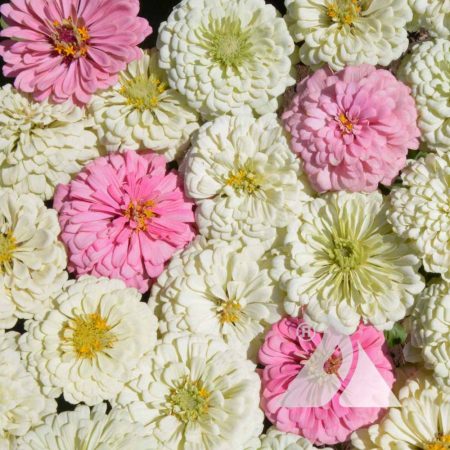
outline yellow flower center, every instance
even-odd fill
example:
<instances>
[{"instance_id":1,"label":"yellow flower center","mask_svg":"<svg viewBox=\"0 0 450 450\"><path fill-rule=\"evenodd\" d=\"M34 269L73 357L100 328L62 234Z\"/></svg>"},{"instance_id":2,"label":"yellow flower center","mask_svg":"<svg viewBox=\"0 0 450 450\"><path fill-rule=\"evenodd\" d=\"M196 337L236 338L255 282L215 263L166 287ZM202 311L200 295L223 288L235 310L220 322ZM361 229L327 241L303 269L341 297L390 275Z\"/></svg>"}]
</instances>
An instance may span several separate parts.
<instances>
[{"instance_id":1,"label":"yellow flower center","mask_svg":"<svg viewBox=\"0 0 450 450\"><path fill-rule=\"evenodd\" d=\"M94 313L76 317L65 324L63 330L63 340L71 343L75 352L79 358L83 358L92 359L96 353L108 348L112 348L116 340L116 338L106 320L98 313Z\"/></svg>"},{"instance_id":2,"label":"yellow flower center","mask_svg":"<svg viewBox=\"0 0 450 450\"><path fill-rule=\"evenodd\" d=\"M237 191L242 191L248 194L253 194L261 187L262 181L261 177L248 167L242 167L237 170L230 172L227 181L226 179L226 184L233 187Z\"/></svg>"},{"instance_id":3,"label":"yellow flower center","mask_svg":"<svg viewBox=\"0 0 450 450\"><path fill-rule=\"evenodd\" d=\"M132 79L127 80L123 79L121 82L122 86L119 91L122 96L126 98L127 104L140 111L151 110L157 106L160 100L161 94L165 92L168 88L165 82L162 81L151 73L150 75L140 75Z\"/></svg>"},{"instance_id":4,"label":"yellow flower center","mask_svg":"<svg viewBox=\"0 0 450 450\"><path fill-rule=\"evenodd\" d=\"M334 246L330 251L330 259L344 271L354 270L364 262L365 254L362 245L357 242L347 239L334 236L333 239Z\"/></svg>"},{"instance_id":5,"label":"yellow flower center","mask_svg":"<svg viewBox=\"0 0 450 450\"><path fill-rule=\"evenodd\" d=\"M332 355L326 362L324 366L324 369L327 374L337 374L339 369L341 366L343 361L342 356L343 355Z\"/></svg>"},{"instance_id":6,"label":"yellow flower center","mask_svg":"<svg viewBox=\"0 0 450 450\"><path fill-rule=\"evenodd\" d=\"M347 25L351 26L357 20L361 13L361 8L359 0L335 0L328 4L327 10L327 14L333 22L338 23L342 25Z\"/></svg>"},{"instance_id":7,"label":"yellow flower center","mask_svg":"<svg viewBox=\"0 0 450 450\"><path fill-rule=\"evenodd\" d=\"M218 309L219 319L221 324L229 323L234 324L239 321L240 312L242 308L238 301L234 300L228 300L224 302L220 302Z\"/></svg>"},{"instance_id":8,"label":"yellow flower center","mask_svg":"<svg viewBox=\"0 0 450 450\"><path fill-rule=\"evenodd\" d=\"M348 134L353 132L354 126L354 125L347 117L344 113L340 113L338 117L341 128L343 132Z\"/></svg>"},{"instance_id":9,"label":"yellow flower center","mask_svg":"<svg viewBox=\"0 0 450 450\"><path fill-rule=\"evenodd\" d=\"M60 22L56 21L53 23L54 31L51 37L55 51L60 55L70 60L86 56L88 51L88 42L90 38L88 30L85 26L79 27L72 21L74 20L70 17Z\"/></svg>"},{"instance_id":10,"label":"yellow flower center","mask_svg":"<svg viewBox=\"0 0 450 450\"><path fill-rule=\"evenodd\" d=\"M17 248L15 239L11 231L9 231L5 234L0 233L0 273L2 273L4 266L12 260L14 252Z\"/></svg>"},{"instance_id":11,"label":"yellow flower center","mask_svg":"<svg viewBox=\"0 0 450 450\"><path fill-rule=\"evenodd\" d=\"M155 201L150 200L143 202L136 202L132 201L124 212L124 216L130 220L135 222L136 226L136 231L143 231L147 230L148 224L148 220L155 216L153 209L155 205Z\"/></svg>"},{"instance_id":12,"label":"yellow flower center","mask_svg":"<svg viewBox=\"0 0 450 450\"><path fill-rule=\"evenodd\" d=\"M424 449L425 450L449 450L450 448L450 434L445 434L447 435L442 435L440 436L434 441L430 443L425 444Z\"/></svg>"},{"instance_id":13,"label":"yellow flower center","mask_svg":"<svg viewBox=\"0 0 450 450\"><path fill-rule=\"evenodd\" d=\"M181 421L185 423L191 423L196 421L208 412L209 406L209 402L211 394L205 389L200 381L192 381L186 378L180 383L179 387L171 389L168 399L170 414L177 417Z\"/></svg>"}]
</instances>

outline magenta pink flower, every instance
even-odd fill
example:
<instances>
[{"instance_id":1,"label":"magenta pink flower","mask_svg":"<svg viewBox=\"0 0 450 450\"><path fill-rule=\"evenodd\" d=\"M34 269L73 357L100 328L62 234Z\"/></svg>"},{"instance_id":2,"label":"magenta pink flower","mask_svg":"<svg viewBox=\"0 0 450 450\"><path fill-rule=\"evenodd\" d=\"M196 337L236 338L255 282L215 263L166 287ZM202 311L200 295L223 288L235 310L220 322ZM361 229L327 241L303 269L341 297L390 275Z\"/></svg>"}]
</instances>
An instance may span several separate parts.
<instances>
[{"instance_id":1,"label":"magenta pink flower","mask_svg":"<svg viewBox=\"0 0 450 450\"><path fill-rule=\"evenodd\" d=\"M417 111L409 88L394 77L390 72L367 65L348 67L334 74L327 68L322 68L298 84L296 94L289 107L282 116L285 126L292 136L291 146L294 151L300 155L304 162L304 167L314 188L319 192L342 190L370 192L376 190L379 183L390 185L405 165L408 149L418 149L420 132L417 126Z\"/></svg>"},{"instance_id":2,"label":"magenta pink flower","mask_svg":"<svg viewBox=\"0 0 450 450\"><path fill-rule=\"evenodd\" d=\"M260 362L266 366L262 371L262 395L261 406L267 417L279 430L304 436L317 445L325 444L330 445L346 441L354 430L375 423L386 411L378 406L371 406L373 401L369 389L373 385L378 393L380 382L386 388L388 396L394 381L393 364L388 354L383 333L370 326L360 325L356 332L349 337L343 337L342 343L347 342L347 350L343 344L337 347L333 344L329 353L323 353L322 345L333 342L330 337L310 330L306 335L303 320L298 318L284 318L272 326L259 353ZM369 402L363 407L342 405L354 405L355 392L357 398ZM309 371L309 379L299 380L297 376L305 370ZM321 363L317 363L318 352L325 356ZM359 375L363 379L357 379L357 370ZM376 373L370 372L371 367Z\"/></svg>"},{"instance_id":3,"label":"magenta pink flower","mask_svg":"<svg viewBox=\"0 0 450 450\"><path fill-rule=\"evenodd\" d=\"M132 150L122 154L115 154L99 158L87 165L81 173L68 185L58 185L54 200L54 208L59 212L59 221L62 229L61 238L66 246L69 256L68 270L78 275L89 274L121 279L129 286L144 292L149 289L149 280L158 276L164 270L164 265L177 249L184 248L193 238L195 234L192 224L194 223L193 204L185 198L179 177L173 172L166 174L166 162L163 156L150 153L140 155Z\"/></svg>"},{"instance_id":4,"label":"magenta pink flower","mask_svg":"<svg viewBox=\"0 0 450 450\"><path fill-rule=\"evenodd\" d=\"M15 77L15 87L23 92L32 93L38 102L50 97L56 104L70 99L78 105L86 104L97 90L110 87L117 82L117 74L124 69L129 62L140 58L141 53L137 46L153 31L146 20L137 16L139 9L139 0L12 0L0 7L0 11L8 27L0 32L0 36L11 38L0 43L0 54L5 62L3 72L5 76Z\"/></svg>"}]
</instances>

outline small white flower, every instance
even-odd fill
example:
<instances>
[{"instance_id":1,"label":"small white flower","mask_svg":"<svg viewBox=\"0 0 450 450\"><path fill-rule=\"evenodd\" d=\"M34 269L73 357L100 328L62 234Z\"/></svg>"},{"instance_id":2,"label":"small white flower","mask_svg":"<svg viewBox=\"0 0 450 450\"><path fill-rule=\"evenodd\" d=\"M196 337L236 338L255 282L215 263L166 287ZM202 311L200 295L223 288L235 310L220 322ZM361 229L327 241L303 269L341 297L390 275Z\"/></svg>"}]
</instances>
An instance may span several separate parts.
<instances>
[{"instance_id":1,"label":"small white flower","mask_svg":"<svg viewBox=\"0 0 450 450\"><path fill-rule=\"evenodd\" d=\"M446 450L450 442L450 394L444 392L434 385L429 377L420 372L417 377L408 381L406 385L400 390L399 396L400 406L390 408L386 415L381 419L380 423L353 433L352 442L354 448L362 450Z\"/></svg>"},{"instance_id":2,"label":"small white flower","mask_svg":"<svg viewBox=\"0 0 450 450\"><path fill-rule=\"evenodd\" d=\"M303 43L300 49L300 58L304 64L317 68L324 64L328 64L332 69L337 70L343 69L347 65L356 65L365 63L387 66L394 60L399 58L408 48L408 38L405 26L412 18L412 13L407 0L286 0L287 14L287 21L295 41Z\"/></svg>"},{"instance_id":3,"label":"small white flower","mask_svg":"<svg viewBox=\"0 0 450 450\"><path fill-rule=\"evenodd\" d=\"M184 97L176 90L169 87L166 73L158 67L158 53L155 49L144 51L141 59L131 62L126 69L119 76L119 82L112 88L98 93L94 98L90 106L97 126L97 132L102 143L108 151L150 149L159 153L163 153L169 161L181 156L188 147L190 136L199 126L199 114L189 107Z\"/></svg>"},{"instance_id":4,"label":"small white flower","mask_svg":"<svg viewBox=\"0 0 450 450\"><path fill-rule=\"evenodd\" d=\"M0 328L9 328L13 326L18 318L30 318L36 315L41 315L51 308L51 296L59 290L67 279L66 267L67 259L63 244L58 241L58 236L60 232L56 211L47 208L39 197L32 194L19 194L10 189L0 189Z\"/></svg>"},{"instance_id":5,"label":"small white flower","mask_svg":"<svg viewBox=\"0 0 450 450\"><path fill-rule=\"evenodd\" d=\"M0 102L2 106L0 114L0 186L11 187L19 193L33 193L45 200L52 198L56 186L60 183L68 183L72 175L78 173L85 164L99 155L96 135L88 129L92 122L86 118L84 111L69 102L57 105L45 102L35 102L30 97L17 91L10 85L5 85L0 90Z\"/></svg>"},{"instance_id":6,"label":"small white flower","mask_svg":"<svg viewBox=\"0 0 450 450\"><path fill-rule=\"evenodd\" d=\"M196 219L201 233L210 238L216 238L229 241L239 238L248 243L271 242L275 237L275 227L285 227L310 198L311 190L301 169L300 162L290 149L285 134L275 115L269 114L257 119L247 116L230 117L224 116L206 124L201 128L184 162L186 193L198 203Z\"/></svg>"},{"instance_id":7,"label":"small white flower","mask_svg":"<svg viewBox=\"0 0 450 450\"><path fill-rule=\"evenodd\" d=\"M434 41L426 41L414 46L411 54L404 59L397 76L412 88L412 94L415 99L419 115L418 125L422 133L422 137L429 149L443 153L448 152L450 147L450 111L449 107L450 97L450 66L448 62L448 56L450 52L450 40L438 39Z\"/></svg>"},{"instance_id":8,"label":"small white flower","mask_svg":"<svg viewBox=\"0 0 450 450\"><path fill-rule=\"evenodd\" d=\"M44 417L56 411L56 402L44 396L38 384L26 370L20 358L17 346L18 333L12 332L6 333L0 329L0 450L12 448L12 440L14 436L22 436L32 427L41 424Z\"/></svg>"},{"instance_id":9,"label":"small white flower","mask_svg":"<svg viewBox=\"0 0 450 450\"><path fill-rule=\"evenodd\" d=\"M280 318L277 308L277 291L265 265L262 246L244 247L238 242L228 243L221 241L207 241L203 238L197 238L202 248L199 252L196 245L173 258L169 267L158 279L157 283L153 286L150 301L161 311L159 324L161 332L183 332L196 333L214 336L224 341L230 347L246 354L249 350L249 357L255 359L265 330Z\"/></svg>"},{"instance_id":10,"label":"small white flower","mask_svg":"<svg viewBox=\"0 0 450 450\"><path fill-rule=\"evenodd\" d=\"M48 417L43 425L37 427L18 440L18 450L95 450L160 450L154 444L153 438L147 433L142 425L131 421L125 411L114 408L106 415L106 404L102 403L91 409L84 405L80 405L73 411L56 414Z\"/></svg>"},{"instance_id":11,"label":"small white flower","mask_svg":"<svg viewBox=\"0 0 450 450\"><path fill-rule=\"evenodd\" d=\"M65 400L71 403L84 402L90 406L112 398L120 392L126 382L132 378L139 361L144 355L152 350L155 344L157 323L155 316L147 304L140 302L141 296L135 288L127 288L122 281L84 276L75 281L69 281L64 287L62 292L55 300L55 308L40 321L30 321L26 323L26 332L20 339L21 349L28 368L42 384L50 395L57 396L63 391Z\"/></svg>"},{"instance_id":12,"label":"small white flower","mask_svg":"<svg viewBox=\"0 0 450 450\"><path fill-rule=\"evenodd\" d=\"M158 449L175 450L225 450L246 448L250 440L261 433L263 426L263 415L259 407L260 380L255 371L255 365L227 347L225 343L206 336L192 335L167 334L156 348L155 353L148 363L143 364L142 374L130 383L127 389L121 392L117 402L121 405L126 406L132 419L143 423L160 444Z\"/></svg>"},{"instance_id":13,"label":"small white flower","mask_svg":"<svg viewBox=\"0 0 450 450\"><path fill-rule=\"evenodd\" d=\"M161 25L157 44L160 51L160 67L167 70L170 85L185 95L190 105L208 118L228 113L236 114L253 112L260 115L276 111L279 105L279 99L288 87L295 83L292 57L295 47L285 22L273 6L265 4L264 0L184 0L176 6L166 22Z\"/></svg>"},{"instance_id":14,"label":"small white flower","mask_svg":"<svg viewBox=\"0 0 450 450\"><path fill-rule=\"evenodd\" d=\"M311 443L306 439L298 435L279 431L275 427L271 427L266 434L261 437L261 445L258 450L313 450L317 448ZM323 448L323 450L331 450L328 446L327 448Z\"/></svg>"},{"instance_id":15,"label":"small white flower","mask_svg":"<svg viewBox=\"0 0 450 450\"><path fill-rule=\"evenodd\" d=\"M450 0L407 0L413 12L413 22L407 27L414 31L425 28L431 37L442 37L446 38L450 36Z\"/></svg>"},{"instance_id":16,"label":"small white flower","mask_svg":"<svg viewBox=\"0 0 450 450\"><path fill-rule=\"evenodd\" d=\"M315 329L321 331L326 325L339 326L342 332L351 333L355 331L361 319L366 323L370 323L379 329L390 329L396 321L403 319L413 306L414 296L422 291L424 284L418 272L421 263L410 246L395 234L386 219L386 204L378 191L370 194L340 192L325 195L306 205L299 219L289 225L284 247L280 249L280 255L274 258L273 277L279 277L283 288L287 291L285 307L287 313L296 317L303 305L307 305L305 317Z\"/></svg>"},{"instance_id":17,"label":"small white flower","mask_svg":"<svg viewBox=\"0 0 450 450\"><path fill-rule=\"evenodd\" d=\"M450 282L450 151L440 157L435 154L429 154L426 158L422 158L417 161L409 161L409 164L402 173L403 186L392 191L390 197L390 208L388 212L388 219L397 233L405 239L409 239L416 248L423 259L424 266L426 271L442 274L443 278Z\"/></svg>"}]
</instances>

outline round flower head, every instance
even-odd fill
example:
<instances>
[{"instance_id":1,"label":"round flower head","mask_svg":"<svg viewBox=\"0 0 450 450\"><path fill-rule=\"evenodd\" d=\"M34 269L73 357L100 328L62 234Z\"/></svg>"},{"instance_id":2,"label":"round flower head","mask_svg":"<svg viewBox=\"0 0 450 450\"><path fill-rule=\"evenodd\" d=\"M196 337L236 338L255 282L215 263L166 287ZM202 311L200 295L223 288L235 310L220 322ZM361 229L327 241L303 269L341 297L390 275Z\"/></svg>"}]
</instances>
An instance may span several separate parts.
<instances>
[{"instance_id":1,"label":"round flower head","mask_svg":"<svg viewBox=\"0 0 450 450\"><path fill-rule=\"evenodd\" d=\"M287 88L295 83L292 57L295 47L284 21L273 6L265 4L264 0L184 0L176 6L166 22L161 25L158 41L158 47L160 51L160 68L167 70L170 85L185 95L190 105L208 118L224 114L254 113L259 115L276 111L279 105L278 100Z\"/></svg>"},{"instance_id":2,"label":"round flower head","mask_svg":"<svg viewBox=\"0 0 450 450\"><path fill-rule=\"evenodd\" d=\"M183 248L194 236L192 204L185 199L176 172L166 173L166 161L164 157L151 153L141 155L133 151L129 151L123 154L115 154L97 159L89 165L68 185L59 185L54 200L54 206L58 211L62 231L61 238L66 245L69 255L69 271L74 272L78 275L87 274L122 279L129 287L135 287L142 292L148 291L150 279L156 277L162 272L165 263L177 249Z\"/></svg>"},{"instance_id":3,"label":"round flower head","mask_svg":"<svg viewBox=\"0 0 450 450\"><path fill-rule=\"evenodd\" d=\"M127 288L122 281L85 276L76 281L69 281L55 301L55 307L41 321L27 321L26 326L27 331L21 338L20 343L22 353L28 368L46 389L47 394L55 397L63 393L65 400L71 403L83 402L92 405L111 399L120 392L126 382L131 379L141 358L153 349L156 341L157 320L148 305L140 301L142 296L133 288Z\"/></svg>"},{"instance_id":4,"label":"round flower head","mask_svg":"<svg viewBox=\"0 0 450 450\"><path fill-rule=\"evenodd\" d=\"M326 195L306 205L300 218L289 225L281 254L274 259L274 276L280 278L282 287L286 290L285 309L288 314L296 316L303 305L307 305L304 317L315 327L321 330L332 321L337 321L347 333L353 332L361 320L372 324L379 329L389 329L409 312L414 302L414 296L422 291L424 284L418 272L420 262L411 247L395 234L386 219L386 205L380 193L365 194L340 192Z\"/></svg>"},{"instance_id":5,"label":"round flower head","mask_svg":"<svg viewBox=\"0 0 450 450\"><path fill-rule=\"evenodd\" d=\"M412 13L407 0L373 0L369 1L357 0L286 0L287 14L287 20L292 34L296 42L303 41L300 51L300 59L305 64L317 68L326 63L334 70L341 70L345 65L367 63L388 66L390 62L399 58L408 48L408 38L405 25L412 20Z\"/></svg>"},{"instance_id":6,"label":"round flower head","mask_svg":"<svg viewBox=\"0 0 450 450\"><path fill-rule=\"evenodd\" d=\"M19 449L24 450L77 450L81 449L130 450L157 450L153 445L153 440L144 429L142 425L131 421L124 410L113 409L106 415L107 404L103 403L91 409L84 405L77 406L74 411L60 413L48 417L43 425L35 428L18 441Z\"/></svg>"},{"instance_id":7,"label":"round flower head","mask_svg":"<svg viewBox=\"0 0 450 450\"><path fill-rule=\"evenodd\" d=\"M450 83L450 65L447 60L450 52L450 40L438 39L434 41L426 41L414 46L411 54L404 59L398 73L399 78L411 87L419 114L418 124L428 149L441 152L448 152L450 147L450 112L448 106L450 99L450 91L448 87Z\"/></svg>"},{"instance_id":8,"label":"round flower head","mask_svg":"<svg viewBox=\"0 0 450 450\"><path fill-rule=\"evenodd\" d=\"M137 46L153 31L146 20L138 17L139 0L35 0L28 2L21 0L10 0L8 4L3 4L0 9L6 27L0 32L0 36L11 39L0 41L0 55L4 60L3 72L5 76L15 77L15 88L34 95L37 102L49 98L57 104L69 100L78 104L86 104L96 90L106 88L116 83L118 73L125 68L127 63L140 57L140 52Z\"/></svg>"},{"instance_id":9,"label":"round flower head","mask_svg":"<svg viewBox=\"0 0 450 450\"><path fill-rule=\"evenodd\" d=\"M312 450L317 449L308 440L295 434L282 432L273 427L268 430L267 434L262 436L261 441L261 445L258 450ZM322 450L332 450L328 447L326 448L322 448Z\"/></svg>"},{"instance_id":10,"label":"round flower head","mask_svg":"<svg viewBox=\"0 0 450 450\"><path fill-rule=\"evenodd\" d=\"M159 444L158 449L177 450L214 450L246 449L248 441L253 437L258 437L263 427L263 415L258 406L260 383L259 378L255 371L255 365L243 358L224 343L206 336L197 335L167 334L156 348L150 360L151 368L145 363L141 374L119 396L118 403L126 406L132 419L143 423Z\"/></svg>"},{"instance_id":11,"label":"round flower head","mask_svg":"<svg viewBox=\"0 0 450 450\"><path fill-rule=\"evenodd\" d=\"M161 310L159 326L162 332L184 332L197 333L214 336L222 340L231 347L246 354L248 350L251 356L256 355L262 334L269 324L274 323L280 317L277 311L277 291L265 265L262 246L243 247L238 241L230 243L219 241L207 241L201 237L201 251L196 244L174 258L166 271L158 278L158 282L153 286L150 303L155 303L156 307Z\"/></svg>"},{"instance_id":12,"label":"round flower head","mask_svg":"<svg viewBox=\"0 0 450 450\"><path fill-rule=\"evenodd\" d=\"M202 126L184 162L186 193L197 202L196 220L201 233L210 238L217 238L228 241L239 238L248 243L273 240L275 236L275 228L285 226L310 198L310 189L301 171L300 162L290 150L282 128L274 115L269 114L257 119L247 116L230 117L225 115Z\"/></svg>"},{"instance_id":13,"label":"round flower head","mask_svg":"<svg viewBox=\"0 0 450 450\"><path fill-rule=\"evenodd\" d=\"M419 373L415 378L408 380L407 384L400 390L399 397L400 405L391 409L380 422L365 430L361 430L353 434L352 439L353 448L363 450L416 450L420 449L427 450L448 450L450 442L450 395L440 390L426 374Z\"/></svg>"},{"instance_id":14,"label":"round flower head","mask_svg":"<svg viewBox=\"0 0 450 450\"><path fill-rule=\"evenodd\" d=\"M410 95L410 89L385 70L378 70L370 64L346 68L335 74L329 69L321 69L308 78L299 83L296 95L283 115L284 124L291 136L291 145L293 150L300 154L304 162L304 168L314 188L320 192L332 190L365 191L372 191L377 189L379 183L390 185L406 163L408 149L417 149L419 145L418 137L420 133L417 127L417 113L413 99Z\"/></svg>"},{"instance_id":15,"label":"round flower head","mask_svg":"<svg viewBox=\"0 0 450 450\"><path fill-rule=\"evenodd\" d=\"M169 87L166 73L158 67L158 52L154 49L143 53L141 59L131 62L125 71L121 72L118 83L112 88L98 93L94 98L90 106L97 126L97 130L102 143L110 151L114 151L126 149L137 150L144 148L150 148L159 153L163 153L169 161L183 155L189 144L190 135L199 127L199 118L197 113L187 105L185 98L177 91Z\"/></svg>"},{"instance_id":16,"label":"round flower head","mask_svg":"<svg viewBox=\"0 0 450 450\"><path fill-rule=\"evenodd\" d=\"M431 37L442 37L446 38L450 37L450 0L407 0L413 12L413 21L407 28L416 31L424 27Z\"/></svg>"},{"instance_id":17,"label":"round flower head","mask_svg":"<svg viewBox=\"0 0 450 450\"><path fill-rule=\"evenodd\" d=\"M32 100L30 96L18 92L10 85L5 85L0 90L0 100L2 107L0 114L0 127L2 132L0 142L0 185L10 187L20 193L33 193L46 200L53 197L56 185L63 182L68 182L73 174L78 173L86 162L98 156L97 139L94 133L88 130L92 122L86 119L84 111L70 103L59 105L53 105L46 102L38 103Z\"/></svg>"},{"instance_id":18,"label":"round flower head","mask_svg":"<svg viewBox=\"0 0 450 450\"><path fill-rule=\"evenodd\" d=\"M55 210L47 209L41 199L31 194L18 194L10 189L0 189L0 328L9 328L13 326L18 318L30 318L36 315L41 315L51 308L51 296L59 290L67 279L67 274L65 270L67 260L63 245L58 240L60 229Z\"/></svg>"},{"instance_id":19,"label":"round flower head","mask_svg":"<svg viewBox=\"0 0 450 450\"><path fill-rule=\"evenodd\" d=\"M0 449L5 450L16 448L12 444L14 437L24 435L30 428L42 423L44 417L56 411L56 402L44 396L35 380L26 370L20 358L17 346L18 333L12 332L6 333L0 330L0 403Z\"/></svg>"},{"instance_id":20,"label":"round flower head","mask_svg":"<svg viewBox=\"0 0 450 450\"><path fill-rule=\"evenodd\" d=\"M441 274L450 283L450 151L439 157L433 153L416 161L411 161L402 174L403 186L395 189L390 194L390 208L388 212L388 219L397 233L405 239L409 239L423 259L424 266L427 271Z\"/></svg>"},{"instance_id":21,"label":"round flower head","mask_svg":"<svg viewBox=\"0 0 450 450\"><path fill-rule=\"evenodd\" d=\"M262 395L261 404L266 416L279 430L303 436L316 445L333 444L347 440L351 433L358 428L372 424L382 416L384 410L378 406L356 406L354 402L345 402L350 398L348 393L350 388L354 392L363 391L375 381L370 378L376 376L380 378L388 390L392 387L394 380L392 361L389 356L383 333L370 326L360 325L355 333L337 345L331 344L331 352L327 347L328 337L309 328L307 333L302 332L306 323L302 319L289 317L272 326L259 353L260 362L265 366L262 372ZM361 379L356 379L363 356L368 359L364 366L370 365L373 372L360 374ZM295 403L289 403L288 395L295 396ZM303 371L308 372L309 376L301 376Z\"/></svg>"}]
</instances>

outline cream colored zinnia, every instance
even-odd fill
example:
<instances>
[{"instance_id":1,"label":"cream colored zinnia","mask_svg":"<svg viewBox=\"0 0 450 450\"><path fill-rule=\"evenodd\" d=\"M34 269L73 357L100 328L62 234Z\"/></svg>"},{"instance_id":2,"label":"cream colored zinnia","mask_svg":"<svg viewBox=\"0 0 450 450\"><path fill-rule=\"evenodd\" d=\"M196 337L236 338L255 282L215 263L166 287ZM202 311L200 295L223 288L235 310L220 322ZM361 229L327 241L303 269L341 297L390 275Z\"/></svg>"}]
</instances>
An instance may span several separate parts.
<instances>
[{"instance_id":1,"label":"cream colored zinnia","mask_svg":"<svg viewBox=\"0 0 450 450\"><path fill-rule=\"evenodd\" d=\"M313 444L306 439L298 435L290 433L286 433L278 430L274 427L271 427L266 434L261 437L261 445L258 450L313 450L318 449ZM328 447L320 447L324 450L332 450Z\"/></svg>"},{"instance_id":2,"label":"cream colored zinnia","mask_svg":"<svg viewBox=\"0 0 450 450\"><path fill-rule=\"evenodd\" d=\"M36 315L41 315L51 308L51 296L58 292L67 279L66 265L67 261L66 253L63 246L58 240L60 229L57 217L56 211L47 208L39 197L32 194L19 194L12 189L0 189L0 328L7 328L12 327L18 318L30 318Z\"/></svg>"},{"instance_id":3,"label":"cream colored zinnia","mask_svg":"<svg viewBox=\"0 0 450 450\"><path fill-rule=\"evenodd\" d=\"M91 122L83 110L68 102L59 105L51 104L46 101L36 103L30 96L20 93L9 84L0 88L0 102L2 106L0 113L0 186L13 188L17 193L33 193L46 200L53 197L55 187L60 183L68 183L73 175L78 173L85 164L99 155L97 136L90 130Z\"/></svg>"},{"instance_id":4,"label":"cream colored zinnia","mask_svg":"<svg viewBox=\"0 0 450 450\"><path fill-rule=\"evenodd\" d=\"M433 37L442 37L446 38L450 36L450 0L407 0L413 12L413 18L412 23L407 27L415 31L423 28Z\"/></svg>"},{"instance_id":5,"label":"cream colored zinnia","mask_svg":"<svg viewBox=\"0 0 450 450\"><path fill-rule=\"evenodd\" d=\"M191 134L199 127L199 120L198 113L193 109L189 107L184 97L175 89L171 89L168 83L167 74L158 67L158 60L159 56L156 49L144 51L141 59L131 62L125 71L120 73L118 83L113 87L107 90L99 92L93 99L90 105L97 127L97 131L102 144L110 151L149 149L164 154L169 161L181 157L188 146Z\"/></svg>"}]
</instances>

